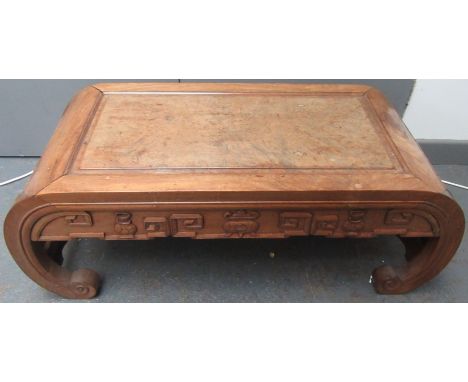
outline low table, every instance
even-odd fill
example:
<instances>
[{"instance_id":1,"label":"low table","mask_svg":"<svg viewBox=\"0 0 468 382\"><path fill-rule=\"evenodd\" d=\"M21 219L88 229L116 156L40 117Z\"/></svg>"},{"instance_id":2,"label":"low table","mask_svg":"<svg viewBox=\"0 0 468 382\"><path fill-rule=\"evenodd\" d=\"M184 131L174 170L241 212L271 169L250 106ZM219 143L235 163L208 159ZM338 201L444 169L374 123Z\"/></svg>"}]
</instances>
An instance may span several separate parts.
<instances>
[{"instance_id":1,"label":"low table","mask_svg":"<svg viewBox=\"0 0 468 382\"><path fill-rule=\"evenodd\" d=\"M407 264L403 267L381 266L372 272L372 282L378 293L402 293L410 291L437 275L455 254L464 232L464 217L460 208L447 192L425 156L394 110L377 89L357 85L222 84L100 84L84 88L69 104L32 178L6 218L5 237L9 250L22 270L42 287L68 298L92 298L100 287L100 275L89 269L69 270L62 266L62 249L67 241L77 238L95 238L109 240L145 240L170 236L202 239L237 238L283 238L312 235L334 238L370 238L380 235L396 235L405 243Z\"/></svg>"}]
</instances>

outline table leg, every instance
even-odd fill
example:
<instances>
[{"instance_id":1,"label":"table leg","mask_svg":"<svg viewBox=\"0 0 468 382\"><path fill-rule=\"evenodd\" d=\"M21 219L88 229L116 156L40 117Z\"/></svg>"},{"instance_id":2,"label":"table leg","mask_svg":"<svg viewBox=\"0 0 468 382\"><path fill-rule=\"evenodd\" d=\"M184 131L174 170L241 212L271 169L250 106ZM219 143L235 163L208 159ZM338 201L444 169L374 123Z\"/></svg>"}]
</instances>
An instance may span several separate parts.
<instances>
[{"instance_id":1,"label":"table leg","mask_svg":"<svg viewBox=\"0 0 468 382\"><path fill-rule=\"evenodd\" d=\"M95 271L88 269L80 269L71 271L61 265L63 262L62 250L66 242L23 242L23 250L13 250L12 255L25 273L33 280L46 289L59 295L66 298L85 299L94 297L97 293L101 284L100 277Z\"/></svg>"},{"instance_id":2,"label":"table leg","mask_svg":"<svg viewBox=\"0 0 468 382\"><path fill-rule=\"evenodd\" d=\"M448 237L419 238L408 238L400 237L406 249L405 257L407 261L406 265L399 267L395 267L388 265L381 266L375 269L372 275L373 285L377 293L388 294L397 294L409 292L435 277L448 263L454 255L458 245L453 245Z\"/></svg>"}]
</instances>

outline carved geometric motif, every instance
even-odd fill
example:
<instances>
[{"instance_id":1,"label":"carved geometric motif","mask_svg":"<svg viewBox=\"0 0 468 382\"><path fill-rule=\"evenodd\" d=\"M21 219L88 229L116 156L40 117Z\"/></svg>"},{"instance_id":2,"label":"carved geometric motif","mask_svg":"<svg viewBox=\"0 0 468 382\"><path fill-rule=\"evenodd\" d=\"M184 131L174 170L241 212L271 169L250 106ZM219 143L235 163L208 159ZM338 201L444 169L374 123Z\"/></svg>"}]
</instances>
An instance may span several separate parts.
<instances>
[{"instance_id":1,"label":"carved geometric motif","mask_svg":"<svg viewBox=\"0 0 468 382\"><path fill-rule=\"evenodd\" d=\"M144 228L148 237L164 237L169 236L170 232L170 228L167 219L164 217L146 217L144 220Z\"/></svg>"},{"instance_id":2,"label":"carved geometric motif","mask_svg":"<svg viewBox=\"0 0 468 382\"><path fill-rule=\"evenodd\" d=\"M317 215L315 222L315 228L313 234L320 236L328 236L333 235L338 227L339 217L337 213L328 213L321 215Z\"/></svg>"},{"instance_id":3,"label":"carved geometric motif","mask_svg":"<svg viewBox=\"0 0 468 382\"><path fill-rule=\"evenodd\" d=\"M242 209L222 212L223 220L219 221L219 211L208 215L209 220L213 215L213 220L209 225L209 229L202 231L205 226L205 217L199 213L189 213L161 214L141 216L139 212L132 213L128 212L96 212L94 216L87 212L76 212L72 211L52 213L38 220L30 233L33 241L57 241L75 238L132 239L142 239L171 236L182 237L194 237L198 235L217 237L280 237L313 235L331 237L371 237L379 235L395 235L411 237L430 237L439 235L439 228L437 222L429 213L414 209L344 209L337 210L297 211L269 211L261 215L259 210ZM261 217L265 219L266 227L259 233L262 222ZM276 227L271 225L271 220L276 215Z\"/></svg>"},{"instance_id":4,"label":"carved geometric motif","mask_svg":"<svg viewBox=\"0 0 468 382\"><path fill-rule=\"evenodd\" d=\"M392 210L387 212L385 220L385 224L390 225L406 225L410 224L414 217L414 214L410 212L402 210Z\"/></svg>"},{"instance_id":5,"label":"carved geometric motif","mask_svg":"<svg viewBox=\"0 0 468 382\"><path fill-rule=\"evenodd\" d=\"M85 212L78 212L76 213L71 215L67 215L65 216L65 220L69 226L92 226L93 224L92 220L91 215Z\"/></svg>"},{"instance_id":6,"label":"carved geometric motif","mask_svg":"<svg viewBox=\"0 0 468 382\"><path fill-rule=\"evenodd\" d=\"M177 237L192 237L196 236L197 232L203 228L203 216L200 214L174 214L170 216L170 225L172 234Z\"/></svg>"},{"instance_id":7,"label":"carved geometric motif","mask_svg":"<svg viewBox=\"0 0 468 382\"><path fill-rule=\"evenodd\" d=\"M31 239L34 241L54 241L67 240L70 238L86 238L84 237L100 238L104 237L104 232L91 232L81 231L67 233L68 229L64 232L58 229L62 224L57 225L57 222L64 221L66 227L71 227L75 229L93 226L93 221L90 213L84 212L57 212L45 216L38 220L38 221L34 226L31 232Z\"/></svg>"},{"instance_id":8,"label":"carved geometric motif","mask_svg":"<svg viewBox=\"0 0 468 382\"><path fill-rule=\"evenodd\" d=\"M279 228L287 235L309 235L311 222L312 218L312 214L305 212L284 212L280 213L279 222Z\"/></svg>"},{"instance_id":9,"label":"carved geometric motif","mask_svg":"<svg viewBox=\"0 0 468 382\"><path fill-rule=\"evenodd\" d=\"M425 237L438 236L440 232L438 224L434 217L423 211L399 209L396 209L387 211L385 218L385 224L392 227L394 229L398 229L402 231L401 236Z\"/></svg>"}]
</instances>

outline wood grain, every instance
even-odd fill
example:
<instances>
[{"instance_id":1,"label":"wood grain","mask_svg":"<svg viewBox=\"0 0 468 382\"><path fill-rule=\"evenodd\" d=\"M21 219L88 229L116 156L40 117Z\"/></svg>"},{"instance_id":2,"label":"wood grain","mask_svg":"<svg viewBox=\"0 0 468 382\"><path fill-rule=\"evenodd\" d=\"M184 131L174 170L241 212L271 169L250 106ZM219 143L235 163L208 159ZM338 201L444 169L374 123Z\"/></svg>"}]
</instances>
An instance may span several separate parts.
<instances>
[{"instance_id":1,"label":"wood grain","mask_svg":"<svg viewBox=\"0 0 468 382\"><path fill-rule=\"evenodd\" d=\"M215 95L197 94L144 93L140 95L133 94L105 95L84 143L82 152L76 165L79 169L124 170L153 169L230 169L234 168L327 169L394 169L395 165L385 148L385 137L375 127L361 103L369 101L363 96L350 97L340 96L300 96L283 93L272 95L259 95L219 94Z\"/></svg>"}]
</instances>

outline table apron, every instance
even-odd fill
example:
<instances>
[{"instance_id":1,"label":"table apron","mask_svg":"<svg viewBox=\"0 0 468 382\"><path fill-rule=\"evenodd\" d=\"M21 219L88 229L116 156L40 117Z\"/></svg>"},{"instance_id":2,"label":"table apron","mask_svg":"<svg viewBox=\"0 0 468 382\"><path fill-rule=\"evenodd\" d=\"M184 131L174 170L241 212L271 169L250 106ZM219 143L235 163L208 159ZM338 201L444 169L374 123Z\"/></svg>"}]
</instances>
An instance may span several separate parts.
<instances>
[{"instance_id":1,"label":"table apron","mask_svg":"<svg viewBox=\"0 0 468 382\"><path fill-rule=\"evenodd\" d=\"M338 238L348 237L369 238L381 235L396 235L404 237L435 237L439 235L439 224L427 206L406 204L373 205L364 203L353 203L348 205L312 206L255 206L249 205L187 206L123 205L100 205L66 206L54 207L53 211L38 217L31 230L31 240L36 241L60 241L78 238L96 238L108 240L144 240L161 237L188 237L200 239L231 238L280 238L311 235Z\"/></svg>"}]
</instances>

